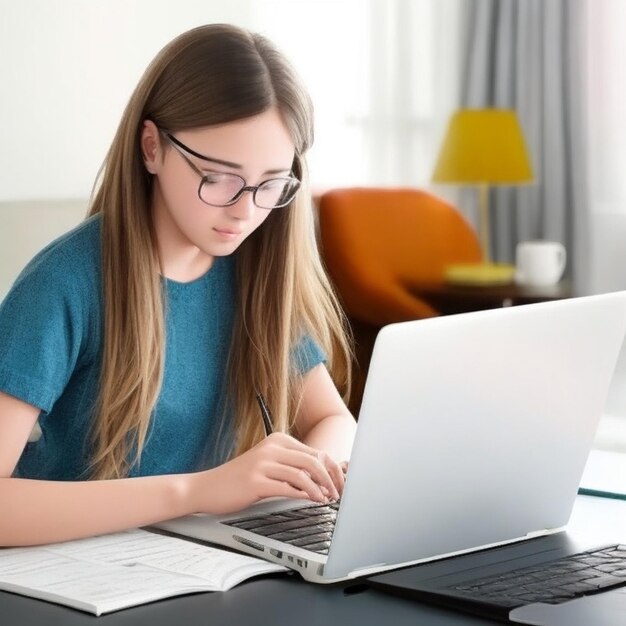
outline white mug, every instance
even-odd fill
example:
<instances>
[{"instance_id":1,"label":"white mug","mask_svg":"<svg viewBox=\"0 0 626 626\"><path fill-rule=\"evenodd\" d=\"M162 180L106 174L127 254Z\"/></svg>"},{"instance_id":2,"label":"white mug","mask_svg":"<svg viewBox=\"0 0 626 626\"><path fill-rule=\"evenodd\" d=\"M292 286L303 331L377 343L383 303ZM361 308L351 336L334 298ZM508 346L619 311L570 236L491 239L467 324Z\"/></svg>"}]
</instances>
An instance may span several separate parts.
<instances>
[{"instance_id":1,"label":"white mug","mask_svg":"<svg viewBox=\"0 0 626 626\"><path fill-rule=\"evenodd\" d=\"M521 285L532 286L545 286L557 284L562 276L566 266L566 251L564 246L558 242L538 240L519 242L516 249L516 267L515 282Z\"/></svg>"}]
</instances>

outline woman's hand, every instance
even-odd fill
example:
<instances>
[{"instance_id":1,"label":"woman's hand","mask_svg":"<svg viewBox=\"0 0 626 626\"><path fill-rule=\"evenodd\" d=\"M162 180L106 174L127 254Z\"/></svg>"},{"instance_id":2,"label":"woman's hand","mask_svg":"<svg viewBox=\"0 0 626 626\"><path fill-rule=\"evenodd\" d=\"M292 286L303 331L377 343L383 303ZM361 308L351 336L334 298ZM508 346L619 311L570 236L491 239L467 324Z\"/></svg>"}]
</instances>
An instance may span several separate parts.
<instances>
[{"instance_id":1,"label":"woman's hand","mask_svg":"<svg viewBox=\"0 0 626 626\"><path fill-rule=\"evenodd\" d=\"M322 503L338 499L343 490L344 474L343 468L326 453L308 446L286 434L274 433L240 456L216 468L192 476L192 495L195 511L217 514L235 512L265 498L278 496L310 500Z\"/></svg>"}]
</instances>

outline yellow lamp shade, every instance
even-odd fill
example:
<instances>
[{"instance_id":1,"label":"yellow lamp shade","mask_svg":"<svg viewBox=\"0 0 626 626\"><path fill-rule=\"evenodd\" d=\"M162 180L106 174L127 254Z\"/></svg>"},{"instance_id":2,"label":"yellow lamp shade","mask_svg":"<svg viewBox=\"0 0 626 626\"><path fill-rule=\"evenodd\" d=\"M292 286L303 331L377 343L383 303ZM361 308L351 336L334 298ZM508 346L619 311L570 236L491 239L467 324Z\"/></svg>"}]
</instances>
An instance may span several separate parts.
<instances>
[{"instance_id":1,"label":"yellow lamp shade","mask_svg":"<svg viewBox=\"0 0 626 626\"><path fill-rule=\"evenodd\" d=\"M464 109L455 113L451 118L432 179L438 183L475 184L504 184L529 182L534 179L523 135L514 111L503 109Z\"/></svg>"}]
</instances>

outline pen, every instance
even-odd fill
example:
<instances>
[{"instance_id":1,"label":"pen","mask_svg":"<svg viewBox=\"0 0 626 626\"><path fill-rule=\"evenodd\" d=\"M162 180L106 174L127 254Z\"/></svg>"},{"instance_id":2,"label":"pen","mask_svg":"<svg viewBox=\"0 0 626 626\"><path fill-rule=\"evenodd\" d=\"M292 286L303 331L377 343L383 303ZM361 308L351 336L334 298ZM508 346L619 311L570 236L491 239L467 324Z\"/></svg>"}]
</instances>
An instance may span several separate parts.
<instances>
[{"instance_id":1,"label":"pen","mask_svg":"<svg viewBox=\"0 0 626 626\"><path fill-rule=\"evenodd\" d=\"M262 395L257 391L256 397L261 413L263 421L266 436L269 436L273 431L271 415ZM347 469L348 471L347 463L342 463L341 468L345 479L347 475Z\"/></svg>"},{"instance_id":2,"label":"pen","mask_svg":"<svg viewBox=\"0 0 626 626\"><path fill-rule=\"evenodd\" d=\"M268 408L261 394L257 392L256 394L256 398L259 405L263 421L266 436L269 436L273 431L272 421L270 413Z\"/></svg>"}]
</instances>

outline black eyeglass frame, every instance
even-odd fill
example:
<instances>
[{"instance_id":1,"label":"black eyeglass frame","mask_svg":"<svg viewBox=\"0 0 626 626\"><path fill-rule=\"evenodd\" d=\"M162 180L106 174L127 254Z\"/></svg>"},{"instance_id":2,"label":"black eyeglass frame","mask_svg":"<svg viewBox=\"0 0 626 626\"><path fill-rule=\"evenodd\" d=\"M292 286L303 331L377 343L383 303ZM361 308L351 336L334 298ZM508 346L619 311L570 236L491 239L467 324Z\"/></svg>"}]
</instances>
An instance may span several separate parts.
<instances>
[{"instance_id":1,"label":"black eyeglass frame","mask_svg":"<svg viewBox=\"0 0 626 626\"><path fill-rule=\"evenodd\" d=\"M265 180L256 186L252 186L248 185L245 179L237 174L229 173L227 175L238 178L242 181L242 188L226 203L221 204L209 203L201 195L202 188L207 182L210 176L198 168L187 156L185 152L197 158L210 161L211 159L193 150L187 146L168 132L159 129L159 131L178 152L192 169L201 178L197 193L200 200L209 206L222 207L230 206L236 203L245 192L251 192L255 206L264 210L271 210L284 207L291 203L300 187L301 181L297 178L293 176L278 177ZM261 206L257 202L256 197L257 191L269 183L274 183L277 181L287 181L293 188L287 200L272 207ZM224 172L215 171L214 174L221 175L226 175Z\"/></svg>"}]
</instances>

